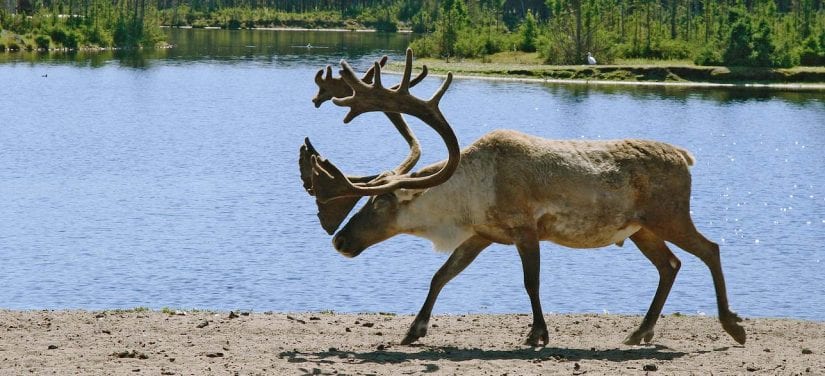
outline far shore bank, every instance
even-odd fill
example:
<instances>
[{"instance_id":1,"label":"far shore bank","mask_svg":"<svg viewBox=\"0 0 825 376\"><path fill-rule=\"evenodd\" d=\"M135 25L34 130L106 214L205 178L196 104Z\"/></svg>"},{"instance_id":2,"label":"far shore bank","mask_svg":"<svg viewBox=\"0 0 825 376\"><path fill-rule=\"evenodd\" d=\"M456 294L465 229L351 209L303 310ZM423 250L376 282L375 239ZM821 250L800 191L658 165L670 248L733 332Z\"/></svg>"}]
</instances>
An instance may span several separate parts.
<instances>
[{"instance_id":1,"label":"far shore bank","mask_svg":"<svg viewBox=\"0 0 825 376\"><path fill-rule=\"evenodd\" d=\"M715 317L672 315L660 317L652 343L640 346L623 346L622 339L641 322L641 317L609 314L545 314L551 342L544 348L531 348L522 344L532 318L526 314L435 315L431 320L428 335L412 346L398 345L413 319L412 315L378 314L341 314L332 312L268 313L187 311L134 309L99 311L0 311L0 374L169 375L206 374L374 374L378 375L419 374L582 374L638 375L643 374L825 374L825 323L787 319L748 318L742 323L748 334L747 344L739 346L722 329Z\"/></svg>"},{"instance_id":2,"label":"far shore bank","mask_svg":"<svg viewBox=\"0 0 825 376\"><path fill-rule=\"evenodd\" d=\"M754 89L788 91L825 91L825 67L800 67L789 69L711 67L676 65L601 65L559 66L503 62L454 61L450 62L437 59L419 59L413 62L418 70L425 64L434 75L444 75L448 72L452 72L456 78L468 78L525 82L582 85L595 85L646 86L745 89ZM402 62L392 62L388 70L399 74L403 69Z\"/></svg>"}]
</instances>

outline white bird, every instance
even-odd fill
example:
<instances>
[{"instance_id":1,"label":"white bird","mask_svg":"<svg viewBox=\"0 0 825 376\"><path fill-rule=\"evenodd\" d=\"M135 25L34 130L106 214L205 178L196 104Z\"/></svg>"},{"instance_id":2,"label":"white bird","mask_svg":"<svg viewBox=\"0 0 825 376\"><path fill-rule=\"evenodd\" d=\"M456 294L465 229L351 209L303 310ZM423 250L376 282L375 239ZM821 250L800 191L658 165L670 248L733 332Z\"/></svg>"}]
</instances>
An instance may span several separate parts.
<instances>
[{"instance_id":1,"label":"white bird","mask_svg":"<svg viewBox=\"0 0 825 376\"><path fill-rule=\"evenodd\" d=\"M588 52L587 55L587 61L588 65L596 65L597 63L596 59L594 58L590 52Z\"/></svg>"}]
</instances>

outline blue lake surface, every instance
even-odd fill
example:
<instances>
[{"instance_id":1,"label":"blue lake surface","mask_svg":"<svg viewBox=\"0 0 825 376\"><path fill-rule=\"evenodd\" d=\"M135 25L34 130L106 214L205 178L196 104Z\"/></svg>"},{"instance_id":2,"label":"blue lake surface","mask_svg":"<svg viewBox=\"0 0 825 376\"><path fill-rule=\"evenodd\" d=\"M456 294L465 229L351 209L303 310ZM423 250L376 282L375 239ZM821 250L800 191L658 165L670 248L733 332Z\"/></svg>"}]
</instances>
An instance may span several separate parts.
<instances>
[{"instance_id":1,"label":"blue lake surface","mask_svg":"<svg viewBox=\"0 0 825 376\"><path fill-rule=\"evenodd\" d=\"M76 56L4 57L0 66L3 95L0 119L0 309L200 308L266 311L417 312L425 297L431 277L448 255L434 252L426 240L400 235L349 260L337 254L316 219L314 200L303 191L297 168L298 147L308 135L320 152L351 174L368 174L393 168L406 154L406 144L382 115L366 114L346 126L341 123L346 110L328 103L316 110L310 100L315 92L314 71L345 57L361 70L384 52L399 60L408 37L345 33L243 32L184 30L170 32L179 47L142 56ZM686 147L694 153L692 213L696 225L707 237L719 243L732 307L745 317L787 317L825 321L825 93L786 93L743 90L567 86L461 79L453 83L440 105L464 147L491 129L509 128L549 138L578 139L650 138ZM656 270L629 241L625 246L575 251L549 243L543 244L541 294L545 312L645 313L659 280ZM434 313L531 312L515 248L493 245L442 291ZM709 270L692 255L672 247L684 263L663 312L717 315ZM422 167L447 155L437 136L422 123L410 121L423 146ZM431 76L413 92L428 98L442 80ZM308 42L327 49L298 49Z\"/></svg>"}]
</instances>

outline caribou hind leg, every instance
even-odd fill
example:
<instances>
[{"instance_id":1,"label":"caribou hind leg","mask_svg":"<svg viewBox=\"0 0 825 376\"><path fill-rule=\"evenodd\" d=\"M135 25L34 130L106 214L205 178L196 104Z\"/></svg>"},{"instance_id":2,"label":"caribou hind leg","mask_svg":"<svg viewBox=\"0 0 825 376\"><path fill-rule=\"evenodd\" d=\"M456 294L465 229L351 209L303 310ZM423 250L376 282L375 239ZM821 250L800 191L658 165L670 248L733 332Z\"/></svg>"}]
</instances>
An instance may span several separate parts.
<instances>
[{"instance_id":1,"label":"caribou hind leg","mask_svg":"<svg viewBox=\"0 0 825 376\"><path fill-rule=\"evenodd\" d=\"M704 237L695 227L688 213L681 217L681 220L670 221L668 225L659 225L652 229L655 233L663 239L694 255L703 261L710 270L715 289L719 319L724 330L739 344L744 344L746 340L746 333L743 327L739 324L742 320L729 306L726 288L718 245Z\"/></svg>"},{"instance_id":2,"label":"caribou hind leg","mask_svg":"<svg viewBox=\"0 0 825 376\"><path fill-rule=\"evenodd\" d=\"M639 249L654 265L657 269L659 274L659 283L653 299L647 313L638 329L626 337L623 343L629 345L639 345L643 339L645 343L650 342L654 335L654 327L665 303L680 267L681 263L667 246L663 240L647 229L643 228L630 237Z\"/></svg>"},{"instance_id":3,"label":"caribou hind leg","mask_svg":"<svg viewBox=\"0 0 825 376\"><path fill-rule=\"evenodd\" d=\"M719 250L719 246L715 243L707 239L690 223L690 231L685 232L681 235L668 240L679 247L701 259L707 266L710 270L715 289L718 309L719 319L723 328L737 343L742 344L746 343L746 333L743 327L739 324L742 320L729 306Z\"/></svg>"},{"instance_id":4,"label":"caribou hind leg","mask_svg":"<svg viewBox=\"0 0 825 376\"><path fill-rule=\"evenodd\" d=\"M472 237L460 245L436 273L433 277L426 300L401 343L403 345L408 345L414 342L418 339L426 335L428 327L428 323L436 300L442 288L452 279L467 267L478 255L483 250L492 243L479 237Z\"/></svg>"}]
</instances>

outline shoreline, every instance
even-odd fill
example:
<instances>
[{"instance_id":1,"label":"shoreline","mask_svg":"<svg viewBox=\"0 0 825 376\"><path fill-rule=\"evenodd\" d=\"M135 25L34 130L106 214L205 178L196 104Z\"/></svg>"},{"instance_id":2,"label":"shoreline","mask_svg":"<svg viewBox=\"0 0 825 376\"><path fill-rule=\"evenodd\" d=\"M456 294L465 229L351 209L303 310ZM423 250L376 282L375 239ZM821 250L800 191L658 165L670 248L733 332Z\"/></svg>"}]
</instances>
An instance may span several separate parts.
<instances>
[{"instance_id":1,"label":"shoreline","mask_svg":"<svg viewBox=\"0 0 825 376\"><path fill-rule=\"evenodd\" d=\"M725 83L703 82L673 82L651 81L625 81L603 80L573 79L535 78L527 77L514 77L479 74L454 74L453 79L476 79L494 81L552 84L590 86L620 86L643 87L701 88L742 89L770 90L796 92L814 92L825 91L825 83ZM447 73L432 73L428 75L445 78ZM385 71L389 73L400 75L402 71Z\"/></svg>"},{"instance_id":2,"label":"shoreline","mask_svg":"<svg viewBox=\"0 0 825 376\"><path fill-rule=\"evenodd\" d=\"M184 311L135 309L99 311L0 311L0 374L154 374L171 375L216 373L261 374L491 374L639 374L656 371L660 374L825 374L825 323L790 319L746 318L743 324L748 333L748 342L742 347L725 334L715 317L670 315L660 317L652 343L641 346L623 346L622 339L641 322L642 316L603 314L546 314L551 343L545 348L531 348L521 344L532 320L529 314L492 314L436 315L431 319L428 335L412 346L398 345L414 316L382 313L344 314L329 312L271 313Z\"/></svg>"},{"instance_id":3,"label":"shoreline","mask_svg":"<svg viewBox=\"0 0 825 376\"><path fill-rule=\"evenodd\" d=\"M459 79L477 79L497 81L590 86L625 86L648 87L740 89L751 90L770 90L794 92L825 92L825 82L772 82L737 80L738 74L725 67L640 66L636 65L556 66L546 65L461 62L448 63L432 59L423 59L414 63L414 67L419 70L426 64L432 76L445 77L447 72L453 72L453 77ZM689 80L674 75L671 70L680 72L689 71L697 71L705 75L725 77L720 81ZM399 62L391 62L386 72L400 75L404 66ZM812 68L813 73L803 70L801 74L816 74L825 78L825 72ZM599 70L605 70L616 79L604 79L605 73ZM665 80L649 79L650 74L662 76ZM640 79L627 79L637 72ZM771 70L769 72L783 72L788 70ZM555 76L573 76L570 78L560 78Z\"/></svg>"}]
</instances>

